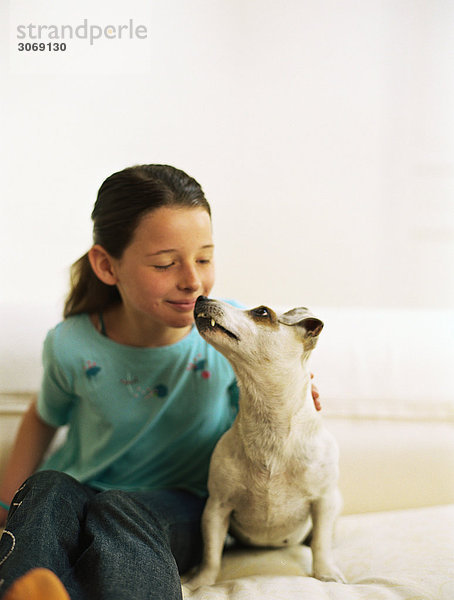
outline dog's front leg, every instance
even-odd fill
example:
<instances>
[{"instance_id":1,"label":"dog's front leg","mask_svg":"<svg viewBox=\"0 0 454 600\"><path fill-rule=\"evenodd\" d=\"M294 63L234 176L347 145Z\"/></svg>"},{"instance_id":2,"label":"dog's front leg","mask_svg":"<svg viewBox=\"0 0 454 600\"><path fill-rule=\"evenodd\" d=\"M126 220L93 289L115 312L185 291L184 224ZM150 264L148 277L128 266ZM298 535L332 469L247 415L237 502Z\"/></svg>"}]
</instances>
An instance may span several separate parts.
<instances>
[{"instance_id":1,"label":"dog's front leg","mask_svg":"<svg viewBox=\"0 0 454 600\"><path fill-rule=\"evenodd\" d=\"M227 532L228 531L231 508L219 499L215 499L210 496L205 507L202 518L202 531L204 546L203 557L202 562L196 574L183 584L185 587L192 591L204 585L210 585L214 584L220 569L222 553Z\"/></svg>"},{"instance_id":2,"label":"dog's front leg","mask_svg":"<svg viewBox=\"0 0 454 600\"><path fill-rule=\"evenodd\" d=\"M335 564L332 557L332 545L335 521L339 512L340 504L340 494L336 491L313 502L311 510L313 526L311 547L313 560L313 576L320 580L327 581L346 582L342 573Z\"/></svg>"}]
</instances>

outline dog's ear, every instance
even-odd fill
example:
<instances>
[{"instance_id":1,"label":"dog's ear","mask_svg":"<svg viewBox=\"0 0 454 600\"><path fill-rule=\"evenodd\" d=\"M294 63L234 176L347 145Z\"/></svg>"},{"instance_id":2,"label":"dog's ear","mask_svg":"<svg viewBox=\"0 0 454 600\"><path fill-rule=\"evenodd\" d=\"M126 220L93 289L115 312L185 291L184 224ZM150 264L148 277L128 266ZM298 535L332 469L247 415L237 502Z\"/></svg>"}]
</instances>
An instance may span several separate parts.
<instances>
[{"instance_id":1,"label":"dog's ear","mask_svg":"<svg viewBox=\"0 0 454 600\"><path fill-rule=\"evenodd\" d=\"M295 325L304 328L307 336L316 337L321 333L324 325L322 321L312 315L308 309L304 307L295 308L279 316L278 321L286 325L295 326Z\"/></svg>"}]
</instances>

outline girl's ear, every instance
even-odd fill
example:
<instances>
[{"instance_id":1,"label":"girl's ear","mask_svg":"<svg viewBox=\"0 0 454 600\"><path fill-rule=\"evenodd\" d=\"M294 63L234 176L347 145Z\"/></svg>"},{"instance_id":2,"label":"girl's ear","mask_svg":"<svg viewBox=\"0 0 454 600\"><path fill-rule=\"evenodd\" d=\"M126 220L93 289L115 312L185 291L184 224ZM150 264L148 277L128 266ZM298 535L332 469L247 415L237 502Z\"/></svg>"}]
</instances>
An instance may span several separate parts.
<instances>
[{"instance_id":1,"label":"girl's ear","mask_svg":"<svg viewBox=\"0 0 454 600\"><path fill-rule=\"evenodd\" d=\"M104 283L108 285L115 285L118 281L116 276L112 258L106 250L100 245L96 244L88 251L88 257L92 268L97 277Z\"/></svg>"}]
</instances>

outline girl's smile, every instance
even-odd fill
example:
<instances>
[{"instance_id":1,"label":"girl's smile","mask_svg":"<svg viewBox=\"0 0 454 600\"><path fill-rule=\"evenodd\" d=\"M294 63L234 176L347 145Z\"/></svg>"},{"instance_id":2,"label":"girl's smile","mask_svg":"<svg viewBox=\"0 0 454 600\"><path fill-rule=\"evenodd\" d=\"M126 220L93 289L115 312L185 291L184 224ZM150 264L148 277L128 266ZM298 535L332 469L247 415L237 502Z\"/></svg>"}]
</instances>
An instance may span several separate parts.
<instances>
[{"instance_id":1,"label":"girl's smile","mask_svg":"<svg viewBox=\"0 0 454 600\"><path fill-rule=\"evenodd\" d=\"M168 301L172 306L175 310L183 312L192 311L193 311L195 304L195 300L188 301L188 300L180 301Z\"/></svg>"}]
</instances>

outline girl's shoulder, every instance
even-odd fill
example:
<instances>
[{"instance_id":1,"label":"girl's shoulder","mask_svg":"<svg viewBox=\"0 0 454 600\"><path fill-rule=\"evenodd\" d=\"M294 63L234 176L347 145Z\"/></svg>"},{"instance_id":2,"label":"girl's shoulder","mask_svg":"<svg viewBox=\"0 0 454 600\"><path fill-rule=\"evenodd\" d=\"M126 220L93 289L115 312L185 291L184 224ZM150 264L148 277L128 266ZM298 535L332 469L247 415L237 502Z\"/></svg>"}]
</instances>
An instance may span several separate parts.
<instances>
[{"instance_id":1,"label":"girl's shoulder","mask_svg":"<svg viewBox=\"0 0 454 600\"><path fill-rule=\"evenodd\" d=\"M67 353L71 354L76 348L86 345L92 344L92 336L97 333L87 313L81 314L69 317L59 323L50 330L48 332L44 342L44 355L49 354L55 356L64 357Z\"/></svg>"},{"instance_id":2,"label":"girl's shoulder","mask_svg":"<svg viewBox=\"0 0 454 600\"><path fill-rule=\"evenodd\" d=\"M79 314L69 317L59 323L49 330L47 337L54 340L61 340L75 338L81 335L85 336L94 327L88 314L86 313Z\"/></svg>"}]
</instances>

